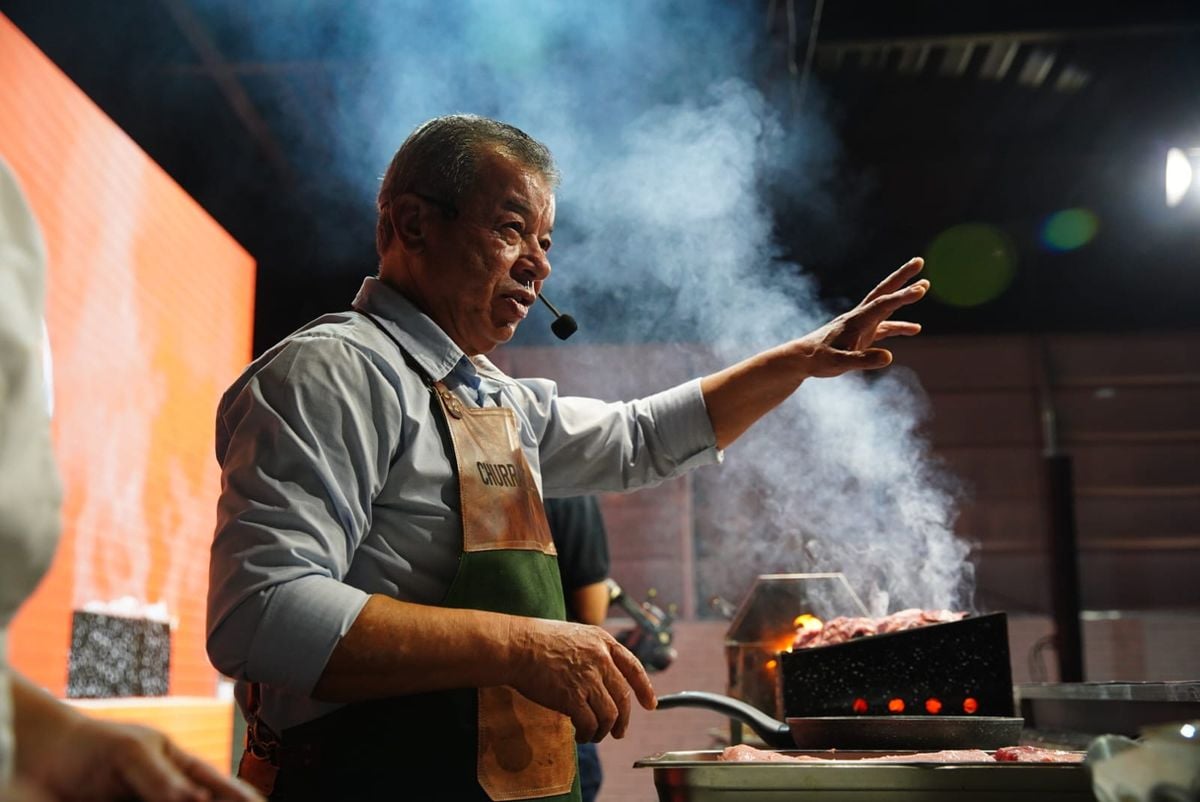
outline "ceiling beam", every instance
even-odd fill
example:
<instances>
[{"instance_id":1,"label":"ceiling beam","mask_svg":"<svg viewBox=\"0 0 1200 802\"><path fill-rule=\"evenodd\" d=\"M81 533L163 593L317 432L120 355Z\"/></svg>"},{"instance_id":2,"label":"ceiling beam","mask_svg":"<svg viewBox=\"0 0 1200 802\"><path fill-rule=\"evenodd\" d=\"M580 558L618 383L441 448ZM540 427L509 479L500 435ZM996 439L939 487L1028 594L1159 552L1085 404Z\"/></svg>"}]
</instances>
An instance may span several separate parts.
<instances>
[{"instance_id":1,"label":"ceiling beam","mask_svg":"<svg viewBox=\"0 0 1200 802\"><path fill-rule=\"evenodd\" d=\"M179 29L200 58L204 70L218 86L235 115L247 130L272 165L286 181L293 184L293 173L281 147L234 71L226 60L203 24L184 0L162 0L163 4Z\"/></svg>"},{"instance_id":2,"label":"ceiling beam","mask_svg":"<svg viewBox=\"0 0 1200 802\"><path fill-rule=\"evenodd\" d=\"M851 38L823 37L818 47L823 48L877 48L884 45L939 47L963 47L982 42L1014 42L1020 44L1048 43L1089 40L1183 36L1200 33L1200 24L1189 23L1175 25L1161 24L1079 29L980 32L939 35L886 36L864 38Z\"/></svg>"}]
</instances>

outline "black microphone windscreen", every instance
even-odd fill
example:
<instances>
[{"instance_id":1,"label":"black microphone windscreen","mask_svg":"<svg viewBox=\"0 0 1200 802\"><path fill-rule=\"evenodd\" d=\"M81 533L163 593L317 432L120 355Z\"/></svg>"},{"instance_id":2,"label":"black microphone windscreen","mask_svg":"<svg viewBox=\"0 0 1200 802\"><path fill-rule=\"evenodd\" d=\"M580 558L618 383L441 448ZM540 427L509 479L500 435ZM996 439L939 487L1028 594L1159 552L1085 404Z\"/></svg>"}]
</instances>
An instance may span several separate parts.
<instances>
[{"instance_id":1,"label":"black microphone windscreen","mask_svg":"<svg viewBox=\"0 0 1200 802\"><path fill-rule=\"evenodd\" d=\"M555 319L551 325L552 332L560 339L564 341L578 330L578 324L572 316L567 314L563 314Z\"/></svg>"}]
</instances>

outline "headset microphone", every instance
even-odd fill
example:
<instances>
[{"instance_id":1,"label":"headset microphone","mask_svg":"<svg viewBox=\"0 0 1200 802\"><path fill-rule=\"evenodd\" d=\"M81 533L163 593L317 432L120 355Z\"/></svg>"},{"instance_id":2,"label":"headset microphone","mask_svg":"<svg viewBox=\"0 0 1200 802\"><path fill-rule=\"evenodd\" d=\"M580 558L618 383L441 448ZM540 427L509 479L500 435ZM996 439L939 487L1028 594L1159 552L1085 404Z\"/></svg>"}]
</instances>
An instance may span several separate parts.
<instances>
[{"instance_id":1,"label":"headset microphone","mask_svg":"<svg viewBox=\"0 0 1200 802\"><path fill-rule=\"evenodd\" d=\"M541 294L537 296L549 309L554 314L555 319L551 326L552 331L559 339L564 340L568 338L578 330L578 324L571 315L562 313Z\"/></svg>"}]
</instances>

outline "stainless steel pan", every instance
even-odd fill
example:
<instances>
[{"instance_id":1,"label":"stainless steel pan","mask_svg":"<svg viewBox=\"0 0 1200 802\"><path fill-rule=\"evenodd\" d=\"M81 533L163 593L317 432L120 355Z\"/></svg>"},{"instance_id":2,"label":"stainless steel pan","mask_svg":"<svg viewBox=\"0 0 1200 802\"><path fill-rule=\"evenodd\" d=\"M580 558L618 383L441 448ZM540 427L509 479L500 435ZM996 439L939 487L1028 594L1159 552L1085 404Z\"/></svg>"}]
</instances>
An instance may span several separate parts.
<instances>
[{"instance_id":1,"label":"stainless steel pan","mask_svg":"<svg viewBox=\"0 0 1200 802\"><path fill-rule=\"evenodd\" d=\"M634 768L652 768L658 799L665 802L889 802L1094 802L1091 782L1084 764L995 763L913 764L885 763L856 764L853 759L869 755L861 752L840 753L847 761L833 760L811 763L722 761L720 751L668 752L637 760ZM831 757L828 753L806 752L816 757Z\"/></svg>"},{"instance_id":2,"label":"stainless steel pan","mask_svg":"<svg viewBox=\"0 0 1200 802\"><path fill-rule=\"evenodd\" d=\"M719 694L699 691L686 691L658 697L658 709L697 707L712 710L738 720L749 726L765 743L776 748L886 750L935 750L965 748L994 749L1018 744L1024 719L1017 717L970 716L898 716L812 717L790 718L781 722L743 701Z\"/></svg>"}]
</instances>

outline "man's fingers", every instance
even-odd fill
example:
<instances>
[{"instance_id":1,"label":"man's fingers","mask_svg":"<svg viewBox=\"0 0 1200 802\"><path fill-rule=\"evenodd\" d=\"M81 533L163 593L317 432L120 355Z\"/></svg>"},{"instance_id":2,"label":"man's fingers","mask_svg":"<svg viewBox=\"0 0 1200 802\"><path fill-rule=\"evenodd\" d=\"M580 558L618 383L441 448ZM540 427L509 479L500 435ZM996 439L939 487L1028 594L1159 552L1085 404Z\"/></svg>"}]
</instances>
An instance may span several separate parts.
<instances>
[{"instance_id":1,"label":"man's fingers","mask_svg":"<svg viewBox=\"0 0 1200 802\"><path fill-rule=\"evenodd\" d=\"M851 351L835 351L836 360L831 362L827 370L819 375L827 377L837 376L855 370L872 370L889 366L893 359L892 353L886 349L880 348L870 348L865 350Z\"/></svg>"},{"instance_id":2,"label":"man's fingers","mask_svg":"<svg viewBox=\"0 0 1200 802\"><path fill-rule=\"evenodd\" d=\"M902 287L923 268L924 260L918 256L907 262L877 285L864 299L864 303L869 303L882 296L894 292Z\"/></svg>"},{"instance_id":3,"label":"man's fingers","mask_svg":"<svg viewBox=\"0 0 1200 802\"><path fill-rule=\"evenodd\" d=\"M188 754L172 743L168 747L172 759L192 781L209 790L215 800L222 802L263 802L263 798L255 789L238 779L228 777L207 763Z\"/></svg>"},{"instance_id":4,"label":"man's fingers","mask_svg":"<svg viewBox=\"0 0 1200 802\"><path fill-rule=\"evenodd\" d=\"M904 321L884 321L876 327L873 343L889 337L900 336L913 336L919 334L922 328L920 324Z\"/></svg>"},{"instance_id":5,"label":"man's fingers","mask_svg":"<svg viewBox=\"0 0 1200 802\"><path fill-rule=\"evenodd\" d=\"M865 370L879 369L890 365L893 360L893 356L891 352L882 348L871 348L854 354L854 358L859 361L858 367Z\"/></svg>"},{"instance_id":6,"label":"man's fingers","mask_svg":"<svg viewBox=\"0 0 1200 802\"><path fill-rule=\"evenodd\" d=\"M123 755L119 769L130 786L140 798L152 802L199 802L210 797L193 784L168 756L167 752L173 748L168 743L162 748L143 740ZM185 756L190 760L196 759Z\"/></svg>"},{"instance_id":7,"label":"man's fingers","mask_svg":"<svg viewBox=\"0 0 1200 802\"><path fill-rule=\"evenodd\" d=\"M622 646L614 641L610 649L615 664L629 684L640 705L647 710L653 710L657 705L657 700L652 686L643 666L632 653Z\"/></svg>"},{"instance_id":8,"label":"man's fingers","mask_svg":"<svg viewBox=\"0 0 1200 802\"><path fill-rule=\"evenodd\" d=\"M606 685L603 689L599 689L594 693L591 701L593 712L598 722L590 740L597 743L607 737L618 720L619 711L611 691Z\"/></svg>"},{"instance_id":9,"label":"man's fingers","mask_svg":"<svg viewBox=\"0 0 1200 802\"><path fill-rule=\"evenodd\" d=\"M877 297L869 303L865 303L852 312L848 327L859 331L870 330L880 325L896 311L921 299L926 293L930 285L928 281L923 279L895 292Z\"/></svg>"},{"instance_id":10,"label":"man's fingers","mask_svg":"<svg viewBox=\"0 0 1200 802\"><path fill-rule=\"evenodd\" d=\"M606 673L605 680L606 690L615 707L616 714L611 733L615 738L623 738L626 731L631 710L633 693L623 674L618 671Z\"/></svg>"},{"instance_id":11,"label":"man's fingers","mask_svg":"<svg viewBox=\"0 0 1200 802\"><path fill-rule=\"evenodd\" d=\"M633 693L627 686L623 685L619 690L619 694L614 694L614 700L616 701L618 709L618 716L612 730L613 737L618 739L623 738L627 730L629 719L631 714Z\"/></svg>"},{"instance_id":12,"label":"man's fingers","mask_svg":"<svg viewBox=\"0 0 1200 802\"><path fill-rule=\"evenodd\" d=\"M592 741L597 728L597 721L591 708L586 702L570 715L576 732L575 739L577 743L586 743Z\"/></svg>"}]
</instances>

